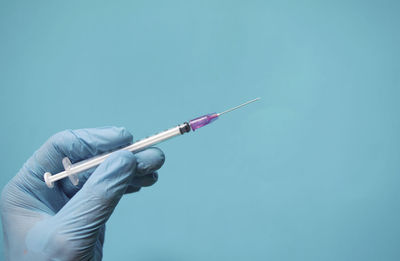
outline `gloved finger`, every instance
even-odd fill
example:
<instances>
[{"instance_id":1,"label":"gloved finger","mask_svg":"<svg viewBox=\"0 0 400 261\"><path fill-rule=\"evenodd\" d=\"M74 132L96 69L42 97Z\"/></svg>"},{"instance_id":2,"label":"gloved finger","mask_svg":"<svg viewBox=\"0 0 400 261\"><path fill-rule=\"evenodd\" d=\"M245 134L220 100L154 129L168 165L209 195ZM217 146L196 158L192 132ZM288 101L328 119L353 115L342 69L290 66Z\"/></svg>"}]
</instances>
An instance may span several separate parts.
<instances>
[{"instance_id":1,"label":"gloved finger","mask_svg":"<svg viewBox=\"0 0 400 261\"><path fill-rule=\"evenodd\" d=\"M139 176L143 176L151 173L161 168L165 161L165 156L163 152L158 148L154 147L152 147L135 154L137 159L137 166L136 175Z\"/></svg>"},{"instance_id":2,"label":"gloved finger","mask_svg":"<svg viewBox=\"0 0 400 261\"><path fill-rule=\"evenodd\" d=\"M165 155L160 149L155 147L152 147L135 154L137 163L136 173L135 176L144 176L148 174L152 173L157 170L162 166L165 161ZM82 188L84 184L91 174L93 173L94 169L92 169L78 174L79 182L77 186L73 185L68 178L61 180L62 188L66 196L69 198L73 197L77 191ZM135 188L135 183L131 185ZM139 191L137 190L132 192Z\"/></svg>"},{"instance_id":3,"label":"gloved finger","mask_svg":"<svg viewBox=\"0 0 400 261\"><path fill-rule=\"evenodd\" d=\"M108 152L112 150L128 144L132 142L133 137L124 127L102 127L100 128L82 129L66 131L66 133L56 134L50 140L55 147L63 154L70 159L72 163L106 152Z\"/></svg>"},{"instance_id":4,"label":"gloved finger","mask_svg":"<svg viewBox=\"0 0 400 261\"><path fill-rule=\"evenodd\" d=\"M63 157L68 157L72 163L106 152L116 149L122 146L130 144L132 141L132 136L125 128L117 127L102 127L100 128L96 128L72 130L68 130L60 132L54 135L29 159L25 165L29 170L42 179L42 175L46 172L50 172L55 173L63 170L62 161Z\"/></svg>"},{"instance_id":5,"label":"gloved finger","mask_svg":"<svg viewBox=\"0 0 400 261\"><path fill-rule=\"evenodd\" d=\"M158 178L158 174L157 172L153 172L144 176L137 176L135 175L129 185L125 193L126 194L137 192L142 188L140 187L146 187L154 185L157 182Z\"/></svg>"},{"instance_id":6,"label":"gloved finger","mask_svg":"<svg viewBox=\"0 0 400 261\"><path fill-rule=\"evenodd\" d=\"M110 155L92 174L83 186L54 217L59 227L58 230L63 236L76 238L78 236L83 236L88 240L85 240L85 246L78 246L86 249L94 246L98 232L108 219L133 178L136 168L136 157L131 152L125 151L118 151Z\"/></svg>"},{"instance_id":7,"label":"gloved finger","mask_svg":"<svg viewBox=\"0 0 400 261\"><path fill-rule=\"evenodd\" d=\"M132 180L129 185L135 186L138 187L147 187L152 185L156 183L158 179L158 173L156 172L155 172L142 176L134 176L132 179Z\"/></svg>"},{"instance_id":8,"label":"gloved finger","mask_svg":"<svg viewBox=\"0 0 400 261\"><path fill-rule=\"evenodd\" d=\"M125 194L129 194L137 192L141 190L141 187L129 186L128 187L125 192Z\"/></svg>"}]
</instances>

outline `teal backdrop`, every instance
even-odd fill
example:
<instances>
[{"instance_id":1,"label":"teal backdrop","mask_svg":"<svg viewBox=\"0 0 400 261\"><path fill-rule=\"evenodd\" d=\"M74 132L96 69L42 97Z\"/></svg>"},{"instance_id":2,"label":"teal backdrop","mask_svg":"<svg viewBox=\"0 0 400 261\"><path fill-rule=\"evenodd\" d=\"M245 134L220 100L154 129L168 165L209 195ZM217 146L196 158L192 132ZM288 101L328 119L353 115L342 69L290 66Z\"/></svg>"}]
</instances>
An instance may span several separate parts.
<instances>
[{"instance_id":1,"label":"teal backdrop","mask_svg":"<svg viewBox=\"0 0 400 261\"><path fill-rule=\"evenodd\" d=\"M41 1L0 0L0 159L0 182L1 188L11 179L31 154L53 134L61 130L109 125L126 126L139 139L204 113L215 112L259 96L262 101L222 118L212 125L160 145L167 157L157 185L123 198L107 225L104 260L180 261L185 260L364 260L400 260L400 32L400 1L261 1L189 0L175 1Z\"/></svg>"}]
</instances>

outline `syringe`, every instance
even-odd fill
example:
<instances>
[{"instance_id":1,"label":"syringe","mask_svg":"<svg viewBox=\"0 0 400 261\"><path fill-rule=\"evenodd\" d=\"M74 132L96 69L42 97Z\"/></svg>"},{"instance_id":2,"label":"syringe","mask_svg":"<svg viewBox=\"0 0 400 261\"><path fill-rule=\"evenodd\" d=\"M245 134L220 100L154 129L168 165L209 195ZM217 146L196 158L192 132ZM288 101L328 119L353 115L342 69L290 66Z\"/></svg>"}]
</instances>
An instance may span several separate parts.
<instances>
[{"instance_id":1,"label":"syringe","mask_svg":"<svg viewBox=\"0 0 400 261\"><path fill-rule=\"evenodd\" d=\"M211 113L196 118L175 127L138 141L118 150L126 150L135 153L166 140L179 135L183 135L191 130L195 131L197 129L209 124L217 119L221 115L256 101L261 98L256 98L220 113ZM49 172L44 173L44 180L49 188L53 187L55 181L68 177L75 186L78 185L79 180L77 174L97 166L103 162L112 152L107 153L72 164L68 157L63 158L62 163L65 170L57 174L53 175Z\"/></svg>"}]
</instances>

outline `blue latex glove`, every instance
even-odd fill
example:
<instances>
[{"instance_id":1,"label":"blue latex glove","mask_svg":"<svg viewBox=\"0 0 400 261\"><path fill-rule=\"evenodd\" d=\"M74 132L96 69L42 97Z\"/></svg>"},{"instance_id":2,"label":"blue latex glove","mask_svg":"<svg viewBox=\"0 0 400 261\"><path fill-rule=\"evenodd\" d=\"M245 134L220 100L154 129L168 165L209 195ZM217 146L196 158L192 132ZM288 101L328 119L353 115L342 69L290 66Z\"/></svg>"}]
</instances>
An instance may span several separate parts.
<instances>
[{"instance_id":1,"label":"blue latex glove","mask_svg":"<svg viewBox=\"0 0 400 261\"><path fill-rule=\"evenodd\" d=\"M114 152L99 166L94 170L89 170L79 175L80 182L76 188L67 178L55 183L54 188L49 189L44 182L43 175L47 170L54 174L63 170L62 158L68 157L73 163L132 143L132 135L123 128L111 127L63 131L50 138L24 165L17 175L7 184L2 193L1 200L1 215L3 226L6 258L10 260L101 260L104 240L105 224L124 193L130 193L138 191L142 186L150 186L156 182L158 176L156 170L160 168L164 161L164 154L158 148L150 148L136 154L126 151Z\"/></svg>"}]
</instances>

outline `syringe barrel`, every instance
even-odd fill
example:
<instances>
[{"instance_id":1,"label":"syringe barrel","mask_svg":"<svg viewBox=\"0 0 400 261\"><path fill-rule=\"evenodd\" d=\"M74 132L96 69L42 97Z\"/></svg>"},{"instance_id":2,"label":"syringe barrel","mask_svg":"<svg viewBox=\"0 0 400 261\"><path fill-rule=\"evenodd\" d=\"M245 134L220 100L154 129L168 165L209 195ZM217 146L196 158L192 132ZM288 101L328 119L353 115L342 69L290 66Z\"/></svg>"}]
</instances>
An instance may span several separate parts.
<instances>
[{"instance_id":1,"label":"syringe barrel","mask_svg":"<svg viewBox=\"0 0 400 261\"><path fill-rule=\"evenodd\" d=\"M167 130L143 139L136 142L119 150L126 150L135 153L145 149L151 146L176 136L181 135L185 133L190 131L189 123L185 122L185 123ZM46 183L49 187L53 187L53 183L56 181L71 175L75 175L84 171L88 170L101 164L112 152L110 152L105 154L96 156L92 158L81 161L71 165L66 170L54 175L52 175L48 172L45 173L44 178Z\"/></svg>"}]
</instances>

